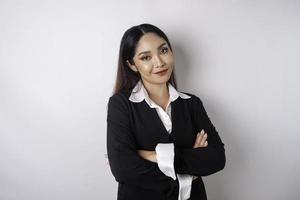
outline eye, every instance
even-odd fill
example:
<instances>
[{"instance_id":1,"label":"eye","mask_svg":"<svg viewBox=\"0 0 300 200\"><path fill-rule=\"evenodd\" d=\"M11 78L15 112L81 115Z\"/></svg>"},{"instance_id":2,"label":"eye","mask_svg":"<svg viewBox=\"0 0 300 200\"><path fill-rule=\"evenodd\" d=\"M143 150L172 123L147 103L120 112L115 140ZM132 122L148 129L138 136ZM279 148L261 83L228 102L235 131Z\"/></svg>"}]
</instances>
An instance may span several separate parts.
<instances>
[{"instance_id":1,"label":"eye","mask_svg":"<svg viewBox=\"0 0 300 200\"><path fill-rule=\"evenodd\" d=\"M162 49L162 53L167 53L168 52L168 48L167 47L163 47Z\"/></svg>"},{"instance_id":2,"label":"eye","mask_svg":"<svg viewBox=\"0 0 300 200\"><path fill-rule=\"evenodd\" d=\"M144 61L147 60L147 62L150 58L150 56L145 56L140 59Z\"/></svg>"}]
</instances>

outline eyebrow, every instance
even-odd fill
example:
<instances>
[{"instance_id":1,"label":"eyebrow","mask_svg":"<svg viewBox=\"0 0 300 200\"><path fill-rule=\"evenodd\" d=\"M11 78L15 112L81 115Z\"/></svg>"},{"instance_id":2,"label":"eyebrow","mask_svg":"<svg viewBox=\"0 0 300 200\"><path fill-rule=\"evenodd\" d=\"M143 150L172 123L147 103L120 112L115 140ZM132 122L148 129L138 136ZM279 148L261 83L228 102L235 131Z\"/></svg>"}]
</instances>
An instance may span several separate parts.
<instances>
[{"instance_id":1,"label":"eyebrow","mask_svg":"<svg viewBox=\"0 0 300 200\"><path fill-rule=\"evenodd\" d=\"M140 56L138 55L149 53L151 51L143 51L145 52L141 52L137 55ZM157 49L159 49L164 45L168 43L165 42L161 44Z\"/></svg>"}]
</instances>

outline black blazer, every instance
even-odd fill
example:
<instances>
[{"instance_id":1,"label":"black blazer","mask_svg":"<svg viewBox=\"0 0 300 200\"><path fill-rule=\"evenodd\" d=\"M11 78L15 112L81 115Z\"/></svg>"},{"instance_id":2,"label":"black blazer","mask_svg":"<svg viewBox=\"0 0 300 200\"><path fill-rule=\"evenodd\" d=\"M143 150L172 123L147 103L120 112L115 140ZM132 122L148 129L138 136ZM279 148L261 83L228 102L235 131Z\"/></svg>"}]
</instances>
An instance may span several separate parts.
<instances>
[{"instance_id":1,"label":"black blazer","mask_svg":"<svg viewBox=\"0 0 300 200\"><path fill-rule=\"evenodd\" d=\"M118 189L117 200L178 200L179 179L174 180L161 172L156 163L144 159L135 152L139 149L155 151L155 148L158 143L174 143L174 168L176 174L187 174L198 176L192 183L190 200L207 200L206 191L201 176L207 176L223 169L225 165L225 151L223 142L222 142L216 129L211 122L207 114L199 97L189 93L184 93L192 97L188 99L183 99L179 97L171 103L172 110L171 114L172 124L172 131L169 135L155 109L149 107L145 100L139 103L129 101L130 92L122 91L110 97L108 102L107 123L107 152L111 171L115 179L118 183ZM203 128L208 135L208 147L193 148L197 132L200 132Z\"/></svg>"}]
</instances>

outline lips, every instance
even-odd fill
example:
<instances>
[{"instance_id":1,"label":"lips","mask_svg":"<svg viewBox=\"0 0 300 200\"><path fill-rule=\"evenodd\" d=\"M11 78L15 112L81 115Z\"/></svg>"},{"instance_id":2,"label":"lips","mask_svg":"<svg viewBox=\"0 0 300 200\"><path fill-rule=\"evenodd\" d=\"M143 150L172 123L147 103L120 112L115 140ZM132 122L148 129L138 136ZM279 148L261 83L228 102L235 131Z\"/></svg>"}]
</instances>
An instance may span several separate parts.
<instances>
[{"instance_id":1,"label":"lips","mask_svg":"<svg viewBox=\"0 0 300 200\"><path fill-rule=\"evenodd\" d=\"M167 71L169 69L167 69L154 73L157 74Z\"/></svg>"}]
</instances>

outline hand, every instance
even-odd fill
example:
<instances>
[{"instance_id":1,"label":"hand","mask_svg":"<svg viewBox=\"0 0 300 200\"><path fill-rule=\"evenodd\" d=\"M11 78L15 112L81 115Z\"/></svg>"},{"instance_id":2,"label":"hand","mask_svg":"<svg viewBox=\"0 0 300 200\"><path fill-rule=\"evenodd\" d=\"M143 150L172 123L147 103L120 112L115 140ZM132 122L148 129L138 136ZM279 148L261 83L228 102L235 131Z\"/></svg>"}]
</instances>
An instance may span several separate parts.
<instances>
[{"instance_id":1,"label":"hand","mask_svg":"<svg viewBox=\"0 0 300 200\"><path fill-rule=\"evenodd\" d=\"M206 134L202 128L201 132L197 133L197 136L195 141L194 148L202 147L206 147L208 146L208 142L206 141L207 137L207 132ZM199 177L197 176L193 176L193 180L197 179Z\"/></svg>"},{"instance_id":2,"label":"hand","mask_svg":"<svg viewBox=\"0 0 300 200\"><path fill-rule=\"evenodd\" d=\"M201 147L206 147L208 146L208 142L206 141L207 137L207 132L206 134L202 128L201 132L198 132L197 135L194 146L192 147L196 148Z\"/></svg>"},{"instance_id":3,"label":"hand","mask_svg":"<svg viewBox=\"0 0 300 200\"><path fill-rule=\"evenodd\" d=\"M145 159L149 161L157 163L156 152L156 151L140 150L137 151L140 156Z\"/></svg>"}]
</instances>

